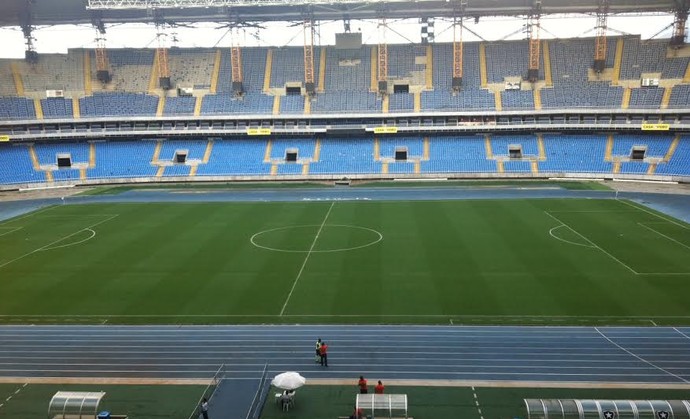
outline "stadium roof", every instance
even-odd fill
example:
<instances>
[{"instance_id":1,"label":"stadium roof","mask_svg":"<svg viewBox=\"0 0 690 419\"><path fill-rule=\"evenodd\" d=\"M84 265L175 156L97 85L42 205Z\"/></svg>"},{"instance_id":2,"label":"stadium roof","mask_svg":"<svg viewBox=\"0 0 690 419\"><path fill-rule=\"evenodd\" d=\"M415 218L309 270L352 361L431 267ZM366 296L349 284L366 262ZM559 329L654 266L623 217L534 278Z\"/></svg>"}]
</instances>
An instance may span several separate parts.
<instances>
[{"instance_id":1,"label":"stadium roof","mask_svg":"<svg viewBox=\"0 0 690 419\"><path fill-rule=\"evenodd\" d=\"M156 16L166 21L185 22L245 22L302 20L309 16L317 20L335 20L347 17L351 19L370 19L384 16L392 18L447 17L455 16L461 3L467 3L465 14L469 16L516 16L529 14L537 0L316 0L3 0L0 16L0 26L19 26L30 15L32 25L50 25L91 23L96 16L106 23L153 22ZM680 7L686 9L690 0L608 0L610 13L635 13L668 12ZM591 13L597 10L598 0L541 0L543 14Z\"/></svg>"}]
</instances>

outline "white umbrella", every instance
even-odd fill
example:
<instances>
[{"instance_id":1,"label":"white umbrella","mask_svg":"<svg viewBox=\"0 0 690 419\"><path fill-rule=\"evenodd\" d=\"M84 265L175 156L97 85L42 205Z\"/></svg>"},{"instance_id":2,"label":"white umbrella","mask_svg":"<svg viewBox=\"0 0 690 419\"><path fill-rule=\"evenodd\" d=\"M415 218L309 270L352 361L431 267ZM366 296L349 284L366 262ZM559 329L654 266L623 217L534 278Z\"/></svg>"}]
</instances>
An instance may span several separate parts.
<instances>
[{"instance_id":1,"label":"white umbrella","mask_svg":"<svg viewBox=\"0 0 690 419\"><path fill-rule=\"evenodd\" d=\"M293 390L298 388L302 386L306 383L306 379L297 372L284 372L274 377L271 383L275 387L286 390Z\"/></svg>"}]
</instances>

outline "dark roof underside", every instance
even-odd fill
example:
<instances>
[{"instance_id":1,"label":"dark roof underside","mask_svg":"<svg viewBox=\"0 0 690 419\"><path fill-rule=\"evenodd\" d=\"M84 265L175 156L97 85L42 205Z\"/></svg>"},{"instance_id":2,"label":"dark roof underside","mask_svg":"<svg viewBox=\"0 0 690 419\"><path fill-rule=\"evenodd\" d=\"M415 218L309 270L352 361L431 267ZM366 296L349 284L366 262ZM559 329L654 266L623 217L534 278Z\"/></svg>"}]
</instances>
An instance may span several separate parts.
<instances>
[{"instance_id":1,"label":"dark roof underside","mask_svg":"<svg viewBox=\"0 0 690 419\"><path fill-rule=\"evenodd\" d=\"M459 0L382 1L340 4L336 0L331 4L309 5L307 0L302 2L291 0L290 5L264 6L250 5L230 7L216 7L189 9L166 9L161 11L165 21L188 22L219 22L242 21L247 22L303 20L306 15L318 20L341 19L346 16L352 19L370 19L382 16L393 18L450 17L456 14L454 8L459 4ZM152 10L103 10L96 12L87 9L87 0L0 0L0 26L19 26L29 11L32 25L46 25L91 23L95 12L99 14L105 23L153 22ZM469 0L465 15L474 16L486 16L527 15L532 9L534 0ZM610 13L636 13L669 12L679 7L679 3L687 4L689 0L609 0ZM597 10L598 0L542 0L542 14L591 13Z\"/></svg>"}]
</instances>

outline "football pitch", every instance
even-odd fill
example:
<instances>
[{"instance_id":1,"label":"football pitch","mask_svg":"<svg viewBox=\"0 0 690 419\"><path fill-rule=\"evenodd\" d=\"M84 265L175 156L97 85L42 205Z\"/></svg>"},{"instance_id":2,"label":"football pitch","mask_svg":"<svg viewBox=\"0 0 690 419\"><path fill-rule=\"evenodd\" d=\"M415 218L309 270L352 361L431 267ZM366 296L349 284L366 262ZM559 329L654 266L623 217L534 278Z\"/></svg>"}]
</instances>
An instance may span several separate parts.
<instances>
[{"instance_id":1,"label":"football pitch","mask_svg":"<svg viewBox=\"0 0 690 419\"><path fill-rule=\"evenodd\" d=\"M526 199L520 200L420 201L354 201L211 203L133 203L54 206L0 223L0 323L185 323L409 323L432 324L672 324L690 324L690 225L629 201L602 199Z\"/></svg>"}]
</instances>

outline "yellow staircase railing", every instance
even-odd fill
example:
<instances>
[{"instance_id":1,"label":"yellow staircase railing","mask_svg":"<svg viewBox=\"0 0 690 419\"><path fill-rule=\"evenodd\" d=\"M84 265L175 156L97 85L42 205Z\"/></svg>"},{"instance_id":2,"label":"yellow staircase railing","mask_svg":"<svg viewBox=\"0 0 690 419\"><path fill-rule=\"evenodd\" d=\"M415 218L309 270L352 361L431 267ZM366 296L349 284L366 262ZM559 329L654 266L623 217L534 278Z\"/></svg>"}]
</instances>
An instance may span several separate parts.
<instances>
[{"instance_id":1,"label":"yellow staircase railing","mask_svg":"<svg viewBox=\"0 0 690 419\"><path fill-rule=\"evenodd\" d=\"M605 161L609 162L612 161L612 153L614 145L614 138L612 134L607 136L607 140L605 152Z\"/></svg>"},{"instance_id":2,"label":"yellow staircase railing","mask_svg":"<svg viewBox=\"0 0 690 419\"><path fill-rule=\"evenodd\" d=\"M160 95L158 99L156 114L157 117L162 117L164 112L166 100L166 98L164 95Z\"/></svg>"},{"instance_id":3,"label":"yellow staircase railing","mask_svg":"<svg viewBox=\"0 0 690 419\"><path fill-rule=\"evenodd\" d=\"M192 166L190 166L190 171L188 176L191 177L195 177L197 173L198 169L198 166L196 165Z\"/></svg>"},{"instance_id":4,"label":"yellow staircase railing","mask_svg":"<svg viewBox=\"0 0 690 419\"><path fill-rule=\"evenodd\" d=\"M86 180L87 178L87 169L85 168L80 168L79 171L79 176L80 180Z\"/></svg>"},{"instance_id":5,"label":"yellow staircase railing","mask_svg":"<svg viewBox=\"0 0 690 419\"><path fill-rule=\"evenodd\" d=\"M673 156L677 148L680 141L680 135L676 135L663 159L664 162L669 162Z\"/></svg>"},{"instance_id":6,"label":"yellow staircase railing","mask_svg":"<svg viewBox=\"0 0 690 419\"><path fill-rule=\"evenodd\" d=\"M155 52L154 58L151 69L149 82L148 89L149 94L154 94L158 81L159 54Z\"/></svg>"},{"instance_id":7,"label":"yellow staircase railing","mask_svg":"<svg viewBox=\"0 0 690 419\"><path fill-rule=\"evenodd\" d=\"M374 140L374 160L376 161L380 161L380 145L378 137L375 137Z\"/></svg>"},{"instance_id":8,"label":"yellow staircase railing","mask_svg":"<svg viewBox=\"0 0 690 419\"><path fill-rule=\"evenodd\" d=\"M619 160L617 160L613 162L613 172L614 174L618 174L620 173L621 165L621 161Z\"/></svg>"},{"instance_id":9,"label":"yellow staircase railing","mask_svg":"<svg viewBox=\"0 0 690 419\"><path fill-rule=\"evenodd\" d=\"M487 67L486 50L486 46L484 42L480 43L479 52L480 75L481 85L482 88L486 88L488 84Z\"/></svg>"},{"instance_id":10,"label":"yellow staircase railing","mask_svg":"<svg viewBox=\"0 0 690 419\"><path fill-rule=\"evenodd\" d=\"M690 83L690 62L689 62L686 68L682 82L685 84Z\"/></svg>"},{"instance_id":11,"label":"yellow staircase railing","mask_svg":"<svg viewBox=\"0 0 690 419\"><path fill-rule=\"evenodd\" d=\"M615 57L613 71L612 80L611 84L615 86L619 84L622 64L623 55L624 47L624 38L619 38L615 41L617 41Z\"/></svg>"},{"instance_id":12,"label":"yellow staircase railing","mask_svg":"<svg viewBox=\"0 0 690 419\"><path fill-rule=\"evenodd\" d=\"M96 165L96 151L95 147L96 147L94 142L90 142L89 145L89 161L88 168L94 168Z\"/></svg>"},{"instance_id":13,"label":"yellow staircase railing","mask_svg":"<svg viewBox=\"0 0 690 419\"><path fill-rule=\"evenodd\" d=\"M203 96L197 96L195 99L194 116L199 116L201 115L203 100Z\"/></svg>"},{"instance_id":14,"label":"yellow staircase railing","mask_svg":"<svg viewBox=\"0 0 690 419\"><path fill-rule=\"evenodd\" d=\"M672 93L673 87L665 87L664 92L661 103L661 109L667 109L669 105Z\"/></svg>"},{"instance_id":15,"label":"yellow staircase railing","mask_svg":"<svg viewBox=\"0 0 690 419\"><path fill-rule=\"evenodd\" d=\"M545 145L544 141L543 136L542 134L537 134L537 138L538 152L539 153L538 158L541 161L545 161L546 159Z\"/></svg>"},{"instance_id":16,"label":"yellow staircase railing","mask_svg":"<svg viewBox=\"0 0 690 419\"><path fill-rule=\"evenodd\" d=\"M484 136L485 142L485 146L486 158L489 159L493 159L493 154L491 140L489 133Z\"/></svg>"},{"instance_id":17,"label":"yellow staircase railing","mask_svg":"<svg viewBox=\"0 0 690 419\"><path fill-rule=\"evenodd\" d=\"M378 89L377 81L377 70L378 50L378 46L371 46L370 63L370 69L371 73L370 80L370 90L375 93Z\"/></svg>"},{"instance_id":18,"label":"yellow staircase railing","mask_svg":"<svg viewBox=\"0 0 690 419\"><path fill-rule=\"evenodd\" d=\"M41 100L39 99L34 99L33 101L35 113L37 119L42 120L44 119L44 117Z\"/></svg>"},{"instance_id":19,"label":"yellow staircase railing","mask_svg":"<svg viewBox=\"0 0 690 419\"><path fill-rule=\"evenodd\" d=\"M277 95L275 95L273 100L272 113L274 115L278 115L280 114L281 100L281 96Z\"/></svg>"},{"instance_id":20,"label":"yellow staircase railing","mask_svg":"<svg viewBox=\"0 0 690 419\"><path fill-rule=\"evenodd\" d=\"M426 56L425 79L425 88L429 90L433 89L433 49L431 45L427 45L426 52Z\"/></svg>"},{"instance_id":21,"label":"yellow staircase railing","mask_svg":"<svg viewBox=\"0 0 690 419\"><path fill-rule=\"evenodd\" d=\"M302 166L302 170L301 174L304 175L308 175L309 173L309 166L310 166L308 162L304 162Z\"/></svg>"},{"instance_id":22,"label":"yellow staircase railing","mask_svg":"<svg viewBox=\"0 0 690 419\"><path fill-rule=\"evenodd\" d=\"M25 92L23 81L22 76L21 78L21 73L16 62L12 62L10 66L11 68L13 78L16 92L19 97L24 96Z\"/></svg>"},{"instance_id":23,"label":"yellow staircase railing","mask_svg":"<svg viewBox=\"0 0 690 419\"><path fill-rule=\"evenodd\" d=\"M40 171L40 163L37 156L34 145L30 145L29 148L29 154L32 162L32 166L35 171Z\"/></svg>"},{"instance_id":24,"label":"yellow staircase railing","mask_svg":"<svg viewBox=\"0 0 690 419\"><path fill-rule=\"evenodd\" d=\"M628 109L630 104L632 92L632 88L626 87L623 92L623 97L621 107L623 109Z\"/></svg>"},{"instance_id":25,"label":"yellow staircase railing","mask_svg":"<svg viewBox=\"0 0 690 419\"><path fill-rule=\"evenodd\" d=\"M388 113L389 111L390 99L388 94L384 94L382 100L382 113Z\"/></svg>"},{"instance_id":26,"label":"yellow staircase railing","mask_svg":"<svg viewBox=\"0 0 690 419\"><path fill-rule=\"evenodd\" d=\"M270 163L271 161L272 144L272 140L269 139L266 144L266 145L263 162L266 163Z\"/></svg>"},{"instance_id":27,"label":"yellow staircase railing","mask_svg":"<svg viewBox=\"0 0 690 419\"><path fill-rule=\"evenodd\" d=\"M413 94L414 104L414 112L420 112L421 110L421 92L416 92Z\"/></svg>"},{"instance_id":28,"label":"yellow staircase railing","mask_svg":"<svg viewBox=\"0 0 690 419\"><path fill-rule=\"evenodd\" d=\"M304 114L306 115L311 114L311 99L309 95L305 95L304 98Z\"/></svg>"},{"instance_id":29,"label":"yellow staircase railing","mask_svg":"<svg viewBox=\"0 0 690 419\"><path fill-rule=\"evenodd\" d=\"M158 178L162 178L163 177L166 166L161 166L163 165L159 166L155 176Z\"/></svg>"},{"instance_id":30,"label":"yellow staircase railing","mask_svg":"<svg viewBox=\"0 0 690 419\"><path fill-rule=\"evenodd\" d=\"M152 158L152 162L153 164L157 164L159 161L159 159L162 147L162 141L157 141L156 144L154 151L153 157Z\"/></svg>"},{"instance_id":31,"label":"yellow staircase railing","mask_svg":"<svg viewBox=\"0 0 690 419\"><path fill-rule=\"evenodd\" d=\"M540 110L542 109L541 90L539 89L535 89L533 90L533 94L534 104L535 110Z\"/></svg>"},{"instance_id":32,"label":"yellow staircase railing","mask_svg":"<svg viewBox=\"0 0 690 419\"><path fill-rule=\"evenodd\" d=\"M382 169L381 167L382 172L380 173L384 174L388 174L389 172L389 163L385 162L383 163L382 164Z\"/></svg>"},{"instance_id":33,"label":"yellow staircase railing","mask_svg":"<svg viewBox=\"0 0 690 419\"><path fill-rule=\"evenodd\" d=\"M326 57L327 59L326 51L326 47L322 47L320 51L320 57L318 81L317 92L325 92L326 65Z\"/></svg>"},{"instance_id":34,"label":"yellow staircase railing","mask_svg":"<svg viewBox=\"0 0 690 419\"><path fill-rule=\"evenodd\" d=\"M219 48L218 50L216 50L213 70L212 73L210 85L210 94L217 94L217 89L222 59L222 52Z\"/></svg>"},{"instance_id":35,"label":"yellow staircase railing","mask_svg":"<svg viewBox=\"0 0 690 419\"><path fill-rule=\"evenodd\" d=\"M278 173L278 164L273 164L271 165L270 174L272 176L276 176Z\"/></svg>"},{"instance_id":36,"label":"yellow staircase railing","mask_svg":"<svg viewBox=\"0 0 690 419\"><path fill-rule=\"evenodd\" d=\"M209 139L206 146L202 161L203 164L207 164L209 161L212 154L213 147L215 142L211 139Z\"/></svg>"},{"instance_id":37,"label":"yellow staircase railing","mask_svg":"<svg viewBox=\"0 0 690 419\"><path fill-rule=\"evenodd\" d=\"M317 138L315 144L313 156L312 160L313 162L317 162L320 161L321 143L319 138Z\"/></svg>"},{"instance_id":38,"label":"yellow staircase railing","mask_svg":"<svg viewBox=\"0 0 690 419\"><path fill-rule=\"evenodd\" d=\"M657 163L650 163L648 169L646 173L648 175L654 175L657 167Z\"/></svg>"},{"instance_id":39,"label":"yellow staircase railing","mask_svg":"<svg viewBox=\"0 0 690 419\"><path fill-rule=\"evenodd\" d=\"M46 181L49 183L53 183L54 181L54 177L52 171L48 170L49 171L45 171Z\"/></svg>"},{"instance_id":40,"label":"yellow staircase railing","mask_svg":"<svg viewBox=\"0 0 690 419\"><path fill-rule=\"evenodd\" d=\"M89 50L84 50L83 70L84 76L84 93L88 96L92 94L92 84L91 61L91 56Z\"/></svg>"},{"instance_id":41,"label":"yellow staircase railing","mask_svg":"<svg viewBox=\"0 0 690 419\"><path fill-rule=\"evenodd\" d=\"M417 160L414 163L414 173L416 174L420 174L421 172L421 161Z\"/></svg>"},{"instance_id":42,"label":"yellow staircase railing","mask_svg":"<svg viewBox=\"0 0 690 419\"><path fill-rule=\"evenodd\" d=\"M272 72L273 50L269 48L267 51L266 60L266 64L264 76L263 89L264 93L266 93L270 90L271 76Z\"/></svg>"},{"instance_id":43,"label":"yellow staircase railing","mask_svg":"<svg viewBox=\"0 0 690 419\"><path fill-rule=\"evenodd\" d=\"M79 98L73 96L72 100L73 114L73 118L75 119L79 119L80 117L80 103Z\"/></svg>"},{"instance_id":44,"label":"yellow staircase railing","mask_svg":"<svg viewBox=\"0 0 690 419\"><path fill-rule=\"evenodd\" d=\"M498 173L505 173L504 164L505 163L501 160L496 160L497 168Z\"/></svg>"},{"instance_id":45,"label":"yellow staircase railing","mask_svg":"<svg viewBox=\"0 0 690 419\"><path fill-rule=\"evenodd\" d=\"M534 174L538 174L539 172L538 165L538 161L536 160L532 160L530 161L531 173Z\"/></svg>"},{"instance_id":46,"label":"yellow staircase railing","mask_svg":"<svg viewBox=\"0 0 690 419\"><path fill-rule=\"evenodd\" d=\"M494 94L495 107L497 111L502 111L502 101L501 92L499 91L495 91Z\"/></svg>"},{"instance_id":47,"label":"yellow staircase railing","mask_svg":"<svg viewBox=\"0 0 690 419\"><path fill-rule=\"evenodd\" d=\"M544 70L545 84L550 87L553 86L552 71L551 66L550 53L549 42L545 39L542 43L542 52L544 64Z\"/></svg>"},{"instance_id":48,"label":"yellow staircase railing","mask_svg":"<svg viewBox=\"0 0 690 419\"><path fill-rule=\"evenodd\" d=\"M429 161L430 157L430 141L429 137L424 137L423 140L423 153L422 160L425 161Z\"/></svg>"}]
</instances>

